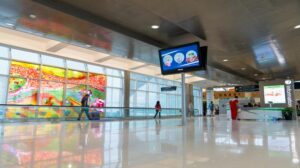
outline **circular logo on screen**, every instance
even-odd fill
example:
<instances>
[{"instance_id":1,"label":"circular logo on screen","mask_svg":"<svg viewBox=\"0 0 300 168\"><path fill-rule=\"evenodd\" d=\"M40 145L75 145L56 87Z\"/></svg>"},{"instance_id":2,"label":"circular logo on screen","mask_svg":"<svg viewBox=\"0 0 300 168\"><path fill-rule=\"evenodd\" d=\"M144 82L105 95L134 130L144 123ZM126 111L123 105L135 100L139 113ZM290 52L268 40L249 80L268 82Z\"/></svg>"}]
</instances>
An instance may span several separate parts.
<instances>
[{"instance_id":1,"label":"circular logo on screen","mask_svg":"<svg viewBox=\"0 0 300 168\"><path fill-rule=\"evenodd\" d=\"M186 55L186 61L187 63L191 63L197 61L198 61L198 57L196 51L192 50L191 50L187 52Z\"/></svg>"},{"instance_id":2,"label":"circular logo on screen","mask_svg":"<svg viewBox=\"0 0 300 168\"><path fill-rule=\"evenodd\" d=\"M176 62L179 64L181 64L184 60L184 54L182 53L177 53L177 55L176 53L174 57L175 61Z\"/></svg>"},{"instance_id":3,"label":"circular logo on screen","mask_svg":"<svg viewBox=\"0 0 300 168\"><path fill-rule=\"evenodd\" d=\"M288 85L289 85L293 82L290 80L285 80L285 84Z\"/></svg>"},{"instance_id":4,"label":"circular logo on screen","mask_svg":"<svg viewBox=\"0 0 300 168\"><path fill-rule=\"evenodd\" d=\"M168 55L163 58L163 62L165 66L169 66L170 67L173 61L173 59L171 55Z\"/></svg>"}]
</instances>

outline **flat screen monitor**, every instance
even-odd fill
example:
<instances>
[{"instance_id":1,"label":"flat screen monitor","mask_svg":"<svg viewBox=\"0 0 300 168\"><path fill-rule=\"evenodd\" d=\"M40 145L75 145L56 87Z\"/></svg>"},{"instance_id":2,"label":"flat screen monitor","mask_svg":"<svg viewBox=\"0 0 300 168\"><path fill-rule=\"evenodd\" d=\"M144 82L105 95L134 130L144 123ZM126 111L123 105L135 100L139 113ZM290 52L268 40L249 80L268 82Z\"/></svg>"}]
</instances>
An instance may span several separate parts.
<instances>
[{"instance_id":1,"label":"flat screen monitor","mask_svg":"<svg viewBox=\"0 0 300 168\"><path fill-rule=\"evenodd\" d=\"M173 74L187 72L199 70L205 70L206 63L207 47L204 47L200 49L199 42L194 42L196 43L192 43L179 46L170 48L163 49L159 50L160 63L161 67L162 74L166 75L167 74Z\"/></svg>"},{"instance_id":2,"label":"flat screen monitor","mask_svg":"<svg viewBox=\"0 0 300 168\"><path fill-rule=\"evenodd\" d=\"M271 102L274 104L282 104L286 103L285 88L285 86L283 85L271 85L267 86L264 86L264 100L265 104L269 104Z\"/></svg>"}]
</instances>

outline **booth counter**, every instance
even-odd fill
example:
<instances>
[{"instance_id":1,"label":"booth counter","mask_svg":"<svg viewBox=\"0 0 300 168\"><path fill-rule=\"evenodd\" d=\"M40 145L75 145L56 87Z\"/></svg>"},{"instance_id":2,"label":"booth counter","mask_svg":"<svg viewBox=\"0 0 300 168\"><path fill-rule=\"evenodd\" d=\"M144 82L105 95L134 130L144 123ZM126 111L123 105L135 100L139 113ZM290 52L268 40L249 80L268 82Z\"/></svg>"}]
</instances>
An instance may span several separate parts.
<instances>
[{"instance_id":1,"label":"booth counter","mask_svg":"<svg viewBox=\"0 0 300 168\"><path fill-rule=\"evenodd\" d=\"M247 120L272 120L283 119L282 112L283 108L269 107L240 107L238 111L238 119ZM231 111L229 107L228 106L226 110L227 112L227 118L230 119L231 119Z\"/></svg>"}]
</instances>

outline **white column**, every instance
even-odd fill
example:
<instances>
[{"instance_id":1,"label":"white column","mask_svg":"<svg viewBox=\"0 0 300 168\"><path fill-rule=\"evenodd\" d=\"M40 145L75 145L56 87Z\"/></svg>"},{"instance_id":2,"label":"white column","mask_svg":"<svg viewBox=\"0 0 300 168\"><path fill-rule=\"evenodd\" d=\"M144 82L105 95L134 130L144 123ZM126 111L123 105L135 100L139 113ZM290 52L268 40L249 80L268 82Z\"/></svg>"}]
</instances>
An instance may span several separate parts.
<instances>
[{"instance_id":1,"label":"white column","mask_svg":"<svg viewBox=\"0 0 300 168\"><path fill-rule=\"evenodd\" d=\"M181 75L182 92L182 111L181 109L182 113L182 124L185 125L186 123L186 95L185 80L185 75L183 72Z\"/></svg>"}]
</instances>

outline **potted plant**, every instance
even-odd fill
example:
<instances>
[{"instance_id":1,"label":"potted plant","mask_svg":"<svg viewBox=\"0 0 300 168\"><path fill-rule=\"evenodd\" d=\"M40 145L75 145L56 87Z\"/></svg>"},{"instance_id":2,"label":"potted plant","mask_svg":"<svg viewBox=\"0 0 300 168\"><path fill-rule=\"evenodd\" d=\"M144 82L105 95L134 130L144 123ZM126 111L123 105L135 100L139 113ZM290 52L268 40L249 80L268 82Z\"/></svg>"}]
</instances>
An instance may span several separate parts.
<instances>
[{"instance_id":1,"label":"potted plant","mask_svg":"<svg viewBox=\"0 0 300 168\"><path fill-rule=\"evenodd\" d=\"M285 120L292 120L292 116L293 118L292 114L293 116L292 112L293 114L293 109L291 108L284 108L282 111L282 115Z\"/></svg>"}]
</instances>

